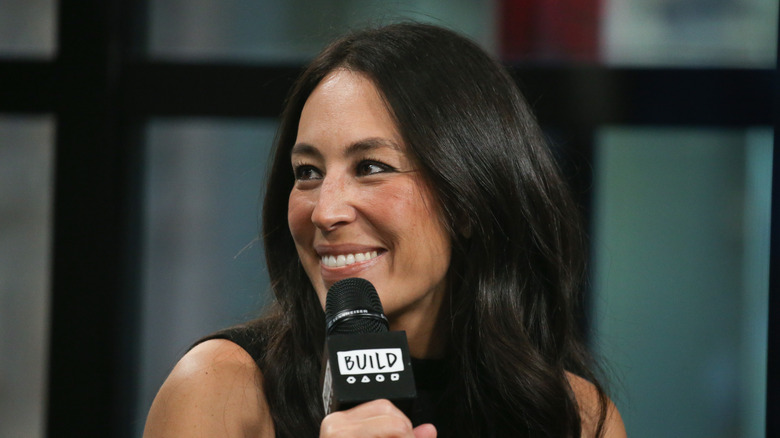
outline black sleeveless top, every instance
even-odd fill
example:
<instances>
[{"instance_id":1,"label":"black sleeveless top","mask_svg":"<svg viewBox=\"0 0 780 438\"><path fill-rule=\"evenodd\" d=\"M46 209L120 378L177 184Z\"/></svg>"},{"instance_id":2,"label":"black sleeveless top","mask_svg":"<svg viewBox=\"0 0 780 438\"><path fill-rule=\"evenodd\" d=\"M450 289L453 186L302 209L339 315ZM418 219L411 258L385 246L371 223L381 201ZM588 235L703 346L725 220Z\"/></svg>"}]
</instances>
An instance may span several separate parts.
<instances>
[{"instance_id":1,"label":"black sleeveless top","mask_svg":"<svg viewBox=\"0 0 780 438\"><path fill-rule=\"evenodd\" d=\"M443 359L418 359L412 358L412 365L417 391L417 398L413 403L408 414L414 426L427 423L432 423L440 430L446 420L440 410L444 400L444 392L450 377L447 361ZM214 333L200 340L195 344L212 339L223 339L228 340L240 346L252 357L257 364L261 363L261 358L264 347L256 327L248 326L237 326Z\"/></svg>"}]
</instances>

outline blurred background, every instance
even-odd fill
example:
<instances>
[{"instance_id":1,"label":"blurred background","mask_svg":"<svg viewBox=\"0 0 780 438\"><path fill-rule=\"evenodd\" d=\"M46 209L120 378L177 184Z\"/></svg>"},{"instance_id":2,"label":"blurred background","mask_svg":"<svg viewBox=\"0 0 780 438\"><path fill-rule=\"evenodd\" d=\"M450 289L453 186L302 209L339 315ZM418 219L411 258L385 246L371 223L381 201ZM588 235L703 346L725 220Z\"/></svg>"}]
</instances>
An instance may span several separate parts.
<instances>
[{"instance_id":1,"label":"blurred background","mask_svg":"<svg viewBox=\"0 0 780 438\"><path fill-rule=\"evenodd\" d=\"M591 257L585 325L592 348L606 362L611 391L631 437L761 437L768 430L767 407L770 246L774 130L777 126L778 1L774 0L344 0L325 2L304 0L3 0L0 4L0 437L139 436L153 395L177 360L198 337L256 316L269 296L258 222L265 168L284 94L302 67L328 40L352 28L407 19L434 23L464 32L506 63L536 110L580 202L590 230Z\"/></svg>"}]
</instances>

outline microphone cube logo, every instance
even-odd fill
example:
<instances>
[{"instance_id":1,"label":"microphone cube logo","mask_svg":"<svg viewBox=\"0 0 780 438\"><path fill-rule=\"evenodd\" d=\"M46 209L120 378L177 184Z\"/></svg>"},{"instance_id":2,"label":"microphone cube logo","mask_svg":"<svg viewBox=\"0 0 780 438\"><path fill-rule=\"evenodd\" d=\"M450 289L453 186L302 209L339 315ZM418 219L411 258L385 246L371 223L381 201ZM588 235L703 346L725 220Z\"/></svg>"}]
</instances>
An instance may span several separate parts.
<instances>
[{"instance_id":1,"label":"microphone cube logo","mask_svg":"<svg viewBox=\"0 0 780 438\"><path fill-rule=\"evenodd\" d=\"M345 409L367 401L384 398L403 405L408 403L416 397L416 388L405 332L382 332L378 333L340 334L328 336L326 340L325 353L327 363L323 366L326 374L324 383L329 383L333 393L330 401L336 410Z\"/></svg>"},{"instance_id":2,"label":"microphone cube logo","mask_svg":"<svg viewBox=\"0 0 780 438\"><path fill-rule=\"evenodd\" d=\"M341 375L358 375L388 373L396 373L404 370L403 354L401 348L383 348L379 349L367 349L344 351L337 351L339 371Z\"/></svg>"}]
</instances>

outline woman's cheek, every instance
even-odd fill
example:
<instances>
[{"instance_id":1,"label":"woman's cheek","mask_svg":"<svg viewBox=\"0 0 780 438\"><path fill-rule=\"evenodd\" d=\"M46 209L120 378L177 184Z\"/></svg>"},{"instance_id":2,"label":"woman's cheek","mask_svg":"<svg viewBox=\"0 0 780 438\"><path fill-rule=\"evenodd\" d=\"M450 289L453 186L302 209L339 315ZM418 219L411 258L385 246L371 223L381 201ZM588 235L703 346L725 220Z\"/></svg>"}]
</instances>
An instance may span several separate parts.
<instances>
[{"instance_id":1,"label":"woman's cheek","mask_svg":"<svg viewBox=\"0 0 780 438\"><path fill-rule=\"evenodd\" d=\"M313 227L311 220L311 216L313 205L309 200L293 191L289 197L288 206L288 225L294 240L298 242L304 239L307 233L309 233Z\"/></svg>"}]
</instances>

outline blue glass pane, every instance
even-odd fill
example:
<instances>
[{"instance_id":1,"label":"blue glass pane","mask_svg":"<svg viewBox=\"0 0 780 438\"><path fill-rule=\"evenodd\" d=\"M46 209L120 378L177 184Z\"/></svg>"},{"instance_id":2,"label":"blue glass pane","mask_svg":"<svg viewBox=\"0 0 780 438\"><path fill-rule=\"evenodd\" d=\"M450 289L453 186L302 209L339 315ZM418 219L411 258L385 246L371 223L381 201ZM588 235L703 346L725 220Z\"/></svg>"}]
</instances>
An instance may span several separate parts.
<instances>
[{"instance_id":1,"label":"blue glass pane","mask_svg":"<svg viewBox=\"0 0 780 438\"><path fill-rule=\"evenodd\" d=\"M53 200L54 121L50 116L32 117L16 117L5 115L0 117L0 437L40 437L44 435L47 365L50 294L49 290L52 204Z\"/></svg>"},{"instance_id":2,"label":"blue glass pane","mask_svg":"<svg viewBox=\"0 0 780 438\"><path fill-rule=\"evenodd\" d=\"M200 337L221 328L240 323L257 316L260 308L265 302L268 283L261 243L258 239L262 187L266 163L277 125L274 120L155 119L148 123L146 130L145 214L142 262L143 270L140 380L138 413L140 426L156 392L172 367L191 344Z\"/></svg>"},{"instance_id":3,"label":"blue glass pane","mask_svg":"<svg viewBox=\"0 0 780 438\"><path fill-rule=\"evenodd\" d=\"M365 0L361 1L341 0L322 2L299 0L276 0L270 1L238 0L227 2L219 0L153 0L149 2L150 16L149 54L154 58L277 62L305 60L314 55L330 40L352 28L372 24L405 19L436 23L457 29L471 36L488 48L495 47L495 0L466 0L432 1L407 0L397 1Z\"/></svg>"},{"instance_id":4,"label":"blue glass pane","mask_svg":"<svg viewBox=\"0 0 780 438\"><path fill-rule=\"evenodd\" d=\"M760 68L772 68L776 65L778 25L778 2L774 0L694 0L672 1L622 0L606 0L603 5L602 44L602 59L607 65L634 66L702 66Z\"/></svg>"},{"instance_id":5,"label":"blue glass pane","mask_svg":"<svg viewBox=\"0 0 780 438\"><path fill-rule=\"evenodd\" d=\"M53 58L56 51L56 0L3 0L0 4L0 56L15 56L41 58Z\"/></svg>"},{"instance_id":6,"label":"blue glass pane","mask_svg":"<svg viewBox=\"0 0 780 438\"><path fill-rule=\"evenodd\" d=\"M667 436L704 437L764 437L767 325L772 129L758 129L746 131L691 129L631 128L604 128L598 136L593 247L594 269L595 347L616 372L616 400L631 437L644 437Z\"/></svg>"}]
</instances>

